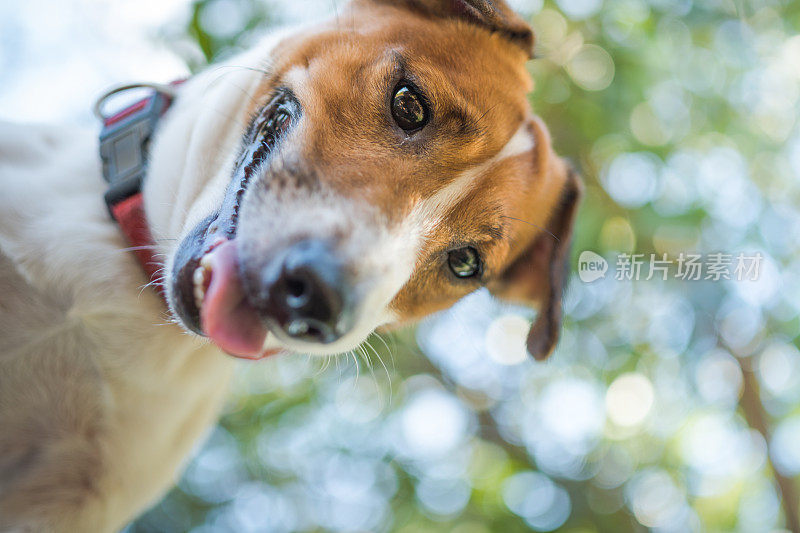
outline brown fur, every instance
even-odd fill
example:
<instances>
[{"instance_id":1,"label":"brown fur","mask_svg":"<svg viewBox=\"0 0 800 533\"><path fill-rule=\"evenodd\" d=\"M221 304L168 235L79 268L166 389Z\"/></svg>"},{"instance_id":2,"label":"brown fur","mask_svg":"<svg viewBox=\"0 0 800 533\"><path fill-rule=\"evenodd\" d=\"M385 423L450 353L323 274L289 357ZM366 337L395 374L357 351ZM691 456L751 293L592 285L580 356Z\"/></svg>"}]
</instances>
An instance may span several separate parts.
<instances>
[{"instance_id":1,"label":"brown fur","mask_svg":"<svg viewBox=\"0 0 800 533\"><path fill-rule=\"evenodd\" d=\"M532 86L525 65L527 48L498 29L432 9L439 2L397 3L362 1L313 35L290 38L279 45L274 75L264 80L254 96L250 112L255 115L276 87L286 84L293 71L303 70L304 83L291 87L303 103L305 118L296 146L298 160L314 162L316 173L331 190L350 198L360 198L377 207L389 222L403 220L420 200L429 197L464 171L494 157L525 121L536 144L532 152L493 165L428 238L413 276L391 304L401 322L409 322L448 306L481 285L477 281L454 282L441 267L450 248L479 244L487 268L482 281L503 296L533 305L552 300L559 288L551 288L549 262L555 258L552 245L528 258L529 273L517 264L514 284L503 277L510 265L539 238L550 239L559 247L559 236L544 231L571 181L566 167L553 152L545 126L531 114L526 95ZM403 77L415 81L432 102L432 124L413 139L407 139L392 122L387 99L394 85ZM501 3L495 18L513 20L513 33L523 35L523 23ZM550 339L543 349L550 353L558 333L547 327ZM560 249L566 250L569 230L567 226ZM552 283L564 283L560 274Z\"/></svg>"}]
</instances>

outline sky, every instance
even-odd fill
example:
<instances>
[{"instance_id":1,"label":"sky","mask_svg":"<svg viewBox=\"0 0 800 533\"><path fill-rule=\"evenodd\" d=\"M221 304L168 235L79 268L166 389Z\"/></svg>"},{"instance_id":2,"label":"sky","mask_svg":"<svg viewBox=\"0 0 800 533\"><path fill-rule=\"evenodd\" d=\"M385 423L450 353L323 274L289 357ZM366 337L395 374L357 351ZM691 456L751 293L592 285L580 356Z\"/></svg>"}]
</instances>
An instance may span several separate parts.
<instances>
[{"instance_id":1,"label":"sky","mask_svg":"<svg viewBox=\"0 0 800 533\"><path fill-rule=\"evenodd\" d=\"M0 6L0 119L21 122L44 122L93 124L91 108L94 101L106 88L119 83L133 81L166 82L186 76L188 70L175 50L196 47L190 41L166 43L162 37L164 30L172 26L182 26L189 14L189 0L146 0L124 1L84 0L2 0ZM300 2L272 1L278 19L290 23L305 20L309 15L320 16L333 10L333 0L306 0Z\"/></svg>"}]
</instances>

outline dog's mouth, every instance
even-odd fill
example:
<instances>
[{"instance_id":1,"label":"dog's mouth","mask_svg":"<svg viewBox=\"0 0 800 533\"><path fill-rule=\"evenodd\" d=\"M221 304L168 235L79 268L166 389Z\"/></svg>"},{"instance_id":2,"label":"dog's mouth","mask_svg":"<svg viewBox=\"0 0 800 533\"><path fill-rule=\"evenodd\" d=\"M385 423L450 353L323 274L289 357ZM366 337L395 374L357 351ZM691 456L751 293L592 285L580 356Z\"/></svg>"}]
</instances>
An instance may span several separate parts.
<instances>
[{"instance_id":1,"label":"dog's mouth","mask_svg":"<svg viewBox=\"0 0 800 533\"><path fill-rule=\"evenodd\" d=\"M263 350L268 330L249 300L242 283L236 241L241 202L253 178L270 158L281 140L296 122L300 112L299 103L289 91L279 90L270 102L252 122L245 135L244 146L219 211L203 220L184 238L177 250L172 271L171 306L183 325L197 334L207 336L224 351L234 356L255 359L274 353L278 350Z\"/></svg>"},{"instance_id":2,"label":"dog's mouth","mask_svg":"<svg viewBox=\"0 0 800 533\"><path fill-rule=\"evenodd\" d=\"M267 334L267 329L256 310L247 299L238 271L239 271L235 240L221 240L213 246L211 250L202 257L192 276L194 303L199 312L201 326L203 333L222 349L232 355L249 358L259 358L275 352L263 350Z\"/></svg>"}]
</instances>

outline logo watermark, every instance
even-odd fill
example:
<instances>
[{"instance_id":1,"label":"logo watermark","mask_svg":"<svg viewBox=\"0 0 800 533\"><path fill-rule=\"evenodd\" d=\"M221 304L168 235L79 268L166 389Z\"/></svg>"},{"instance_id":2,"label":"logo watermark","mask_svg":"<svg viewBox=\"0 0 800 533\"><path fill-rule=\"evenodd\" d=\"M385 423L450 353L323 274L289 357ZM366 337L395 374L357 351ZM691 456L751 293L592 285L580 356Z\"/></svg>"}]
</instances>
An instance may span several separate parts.
<instances>
[{"instance_id":1,"label":"logo watermark","mask_svg":"<svg viewBox=\"0 0 800 533\"><path fill-rule=\"evenodd\" d=\"M578 268L578 275L582 282L589 283L601 278L604 278L609 266L605 258L592 251L586 250L581 253L579 257Z\"/></svg>"},{"instance_id":2,"label":"logo watermark","mask_svg":"<svg viewBox=\"0 0 800 533\"><path fill-rule=\"evenodd\" d=\"M682 252L676 257L669 258L668 254L617 254L614 266L614 279L621 281L646 281L657 279L665 281L671 278L683 281L720 281L724 280L747 281L755 281L759 278L763 256L760 252L750 254L740 253L736 254L719 252L703 254ZM580 254L578 264L578 275L582 282L589 283L605 277L610 265L607 260L595 252L587 250Z\"/></svg>"}]
</instances>

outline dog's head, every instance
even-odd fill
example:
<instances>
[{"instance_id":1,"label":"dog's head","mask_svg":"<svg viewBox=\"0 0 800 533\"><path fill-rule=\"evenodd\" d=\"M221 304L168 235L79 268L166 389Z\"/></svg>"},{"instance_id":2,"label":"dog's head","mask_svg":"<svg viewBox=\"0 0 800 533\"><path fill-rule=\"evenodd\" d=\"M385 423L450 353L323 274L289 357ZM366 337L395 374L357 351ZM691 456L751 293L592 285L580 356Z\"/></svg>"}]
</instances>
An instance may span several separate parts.
<instances>
[{"instance_id":1,"label":"dog's head","mask_svg":"<svg viewBox=\"0 0 800 533\"><path fill-rule=\"evenodd\" d=\"M278 349L329 355L354 349L378 326L406 323L445 308L483 285L501 297L540 307L528 340L528 350L537 358L546 357L554 348L560 327L561 295L569 238L581 186L577 177L553 151L546 128L530 112L526 97L531 85L525 66L534 43L530 28L500 0L359 0L329 24L286 37L262 59L269 67L246 97L248 124L237 132L236 161L216 171L226 176L224 185L213 179L197 195L203 219L188 217L176 248L169 251L165 282L172 311L186 328L209 337L228 353L251 358Z\"/></svg>"}]
</instances>

